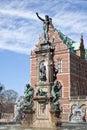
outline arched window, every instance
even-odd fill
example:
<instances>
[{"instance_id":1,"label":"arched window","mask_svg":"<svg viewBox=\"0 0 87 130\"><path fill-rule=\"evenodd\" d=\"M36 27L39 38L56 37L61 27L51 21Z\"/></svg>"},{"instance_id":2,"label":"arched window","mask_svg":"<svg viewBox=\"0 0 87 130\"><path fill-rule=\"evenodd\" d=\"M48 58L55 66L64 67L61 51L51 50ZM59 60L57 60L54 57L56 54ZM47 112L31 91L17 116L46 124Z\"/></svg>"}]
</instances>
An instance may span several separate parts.
<instances>
[{"instance_id":1,"label":"arched window","mask_svg":"<svg viewBox=\"0 0 87 130\"><path fill-rule=\"evenodd\" d=\"M61 73L62 71L62 60L60 59L58 59L58 73Z\"/></svg>"}]
</instances>

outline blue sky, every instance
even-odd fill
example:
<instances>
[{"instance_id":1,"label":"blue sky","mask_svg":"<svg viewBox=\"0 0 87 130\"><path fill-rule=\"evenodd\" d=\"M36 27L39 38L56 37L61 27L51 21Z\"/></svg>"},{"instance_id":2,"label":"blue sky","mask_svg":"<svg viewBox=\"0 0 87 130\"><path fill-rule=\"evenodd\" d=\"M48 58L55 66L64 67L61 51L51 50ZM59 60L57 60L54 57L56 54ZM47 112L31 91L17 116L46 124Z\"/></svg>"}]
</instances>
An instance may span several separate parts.
<instances>
[{"instance_id":1,"label":"blue sky","mask_svg":"<svg viewBox=\"0 0 87 130\"><path fill-rule=\"evenodd\" d=\"M42 23L37 17L35 13L38 12L40 16L44 18L46 14L50 16L52 19L54 27L56 28L72 39L77 42L79 42L81 34L83 34L85 47L87 48L87 0L75 0L77 1L69 0L0 0L0 62L0 83L4 84L6 90L7 89L12 89L18 92L20 94L18 95L23 95L24 91L24 88L27 83L30 82L30 54L33 49L38 42L39 37L43 31L42 27Z\"/></svg>"}]
</instances>

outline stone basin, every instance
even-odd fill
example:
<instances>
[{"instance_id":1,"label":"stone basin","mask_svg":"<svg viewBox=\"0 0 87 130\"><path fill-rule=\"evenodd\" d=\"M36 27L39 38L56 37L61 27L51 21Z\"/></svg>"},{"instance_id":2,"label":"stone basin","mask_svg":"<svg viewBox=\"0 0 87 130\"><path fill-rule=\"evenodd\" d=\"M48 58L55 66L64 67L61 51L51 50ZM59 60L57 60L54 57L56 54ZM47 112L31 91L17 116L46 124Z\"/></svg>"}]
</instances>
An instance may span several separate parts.
<instances>
[{"instance_id":1,"label":"stone basin","mask_svg":"<svg viewBox=\"0 0 87 130\"><path fill-rule=\"evenodd\" d=\"M72 123L74 124L69 123L71 124L67 123L64 123L62 127L55 129L47 129L43 128L45 129L35 128L23 128L20 124L16 124L15 125L13 124L12 124L8 125L10 124L0 125L0 130L78 130L76 129L81 130L87 130L87 126L86 122L85 125L78 124Z\"/></svg>"}]
</instances>

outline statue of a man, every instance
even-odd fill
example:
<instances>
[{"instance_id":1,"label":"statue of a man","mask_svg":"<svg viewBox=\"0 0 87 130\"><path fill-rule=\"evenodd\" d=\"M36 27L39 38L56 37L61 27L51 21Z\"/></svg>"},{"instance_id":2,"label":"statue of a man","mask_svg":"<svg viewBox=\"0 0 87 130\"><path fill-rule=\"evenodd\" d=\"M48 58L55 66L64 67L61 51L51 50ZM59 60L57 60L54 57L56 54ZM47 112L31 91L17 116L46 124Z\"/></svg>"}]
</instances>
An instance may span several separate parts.
<instances>
[{"instance_id":1,"label":"statue of a man","mask_svg":"<svg viewBox=\"0 0 87 130\"><path fill-rule=\"evenodd\" d=\"M43 20L43 24L44 36L45 42L48 42L49 38L48 36L48 32L49 28L50 20L48 15L45 15L45 19L41 18L36 11L37 18L38 17L42 22Z\"/></svg>"}]
</instances>

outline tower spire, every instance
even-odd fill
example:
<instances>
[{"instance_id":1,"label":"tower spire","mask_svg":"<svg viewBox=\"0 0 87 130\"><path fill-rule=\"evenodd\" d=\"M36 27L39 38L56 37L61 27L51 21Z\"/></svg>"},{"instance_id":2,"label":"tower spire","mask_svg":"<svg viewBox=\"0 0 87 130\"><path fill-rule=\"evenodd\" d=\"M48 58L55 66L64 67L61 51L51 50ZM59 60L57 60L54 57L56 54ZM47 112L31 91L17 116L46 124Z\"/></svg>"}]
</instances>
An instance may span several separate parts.
<instances>
[{"instance_id":1,"label":"tower spire","mask_svg":"<svg viewBox=\"0 0 87 130\"><path fill-rule=\"evenodd\" d=\"M80 44L80 48L84 48L84 44L83 35L81 33Z\"/></svg>"},{"instance_id":2,"label":"tower spire","mask_svg":"<svg viewBox=\"0 0 87 130\"><path fill-rule=\"evenodd\" d=\"M84 60L85 54L84 43L83 36L81 33L80 44L80 55Z\"/></svg>"}]
</instances>

